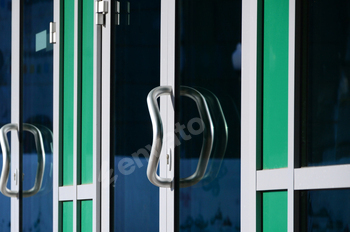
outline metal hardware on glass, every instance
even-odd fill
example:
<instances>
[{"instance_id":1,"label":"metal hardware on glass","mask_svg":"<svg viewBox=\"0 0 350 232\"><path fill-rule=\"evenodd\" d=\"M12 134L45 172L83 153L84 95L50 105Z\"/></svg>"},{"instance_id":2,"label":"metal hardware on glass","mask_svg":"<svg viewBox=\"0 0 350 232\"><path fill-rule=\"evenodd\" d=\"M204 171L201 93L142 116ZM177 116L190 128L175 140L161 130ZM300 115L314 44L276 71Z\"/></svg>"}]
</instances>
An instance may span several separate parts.
<instances>
[{"instance_id":1,"label":"metal hardware on glass","mask_svg":"<svg viewBox=\"0 0 350 232\"><path fill-rule=\"evenodd\" d=\"M96 24L99 25L104 25L105 23L105 14L109 13L108 12L108 2L106 1L97 1L95 2L96 18Z\"/></svg>"},{"instance_id":2,"label":"metal hardware on glass","mask_svg":"<svg viewBox=\"0 0 350 232\"><path fill-rule=\"evenodd\" d=\"M12 197L17 197L18 193L17 191L10 190L7 188L7 184L9 175L11 160L11 154L9 145L7 137L7 133L12 130L18 131L18 124L5 124L0 130L0 143L2 151L3 159L3 165L0 180L0 190L5 196ZM38 158L38 164L37 169L34 186L31 189L23 191L23 197L30 197L36 194L40 189L42 184L45 166L45 154L42 136L40 130L36 127L30 124L23 123L23 130L31 132L34 136ZM15 178L17 185L18 173L16 168Z\"/></svg>"},{"instance_id":3,"label":"metal hardware on glass","mask_svg":"<svg viewBox=\"0 0 350 232\"><path fill-rule=\"evenodd\" d=\"M52 44L56 44L56 23L54 22L50 22L50 29L49 38L49 42Z\"/></svg>"},{"instance_id":4,"label":"metal hardware on glass","mask_svg":"<svg viewBox=\"0 0 350 232\"><path fill-rule=\"evenodd\" d=\"M182 188L191 186L196 184L204 177L208 164L213 144L214 129L208 106L204 97L200 92L192 88L184 86L180 86L180 94L183 96L188 97L194 100L197 106L204 127L203 134L203 142L201 151L196 171L189 177L180 179L180 187ZM168 94L170 95L172 91L170 86L161 86L155 88L148 94L147 101L153 129L153 140L150 158L147 169L147 176L151 183L152 183L156 186L161 187L170 188L172 181L168 178L159 177L156 173L163 141L163 129L162 122L157 102L157 98L162 95Z\"/></svg>"},{"instance_id":5,"label":"metal hardware on glass","mask_svg":"<svg viewBox=\"0 0 350 232\"><path fill-rule=\"evenodd\" d=\"M171 171L172 165L171 161L172 159L172 153L171 149L168 149L167 155L167 159L168 171Z\"/></svg>"}]
</instances>

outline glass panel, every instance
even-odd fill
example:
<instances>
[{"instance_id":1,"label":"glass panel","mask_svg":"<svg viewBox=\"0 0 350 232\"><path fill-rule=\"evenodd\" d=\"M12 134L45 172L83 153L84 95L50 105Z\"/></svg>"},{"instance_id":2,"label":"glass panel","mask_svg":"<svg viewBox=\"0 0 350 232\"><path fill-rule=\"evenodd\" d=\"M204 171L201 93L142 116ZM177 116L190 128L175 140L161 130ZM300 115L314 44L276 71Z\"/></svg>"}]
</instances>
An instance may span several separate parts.
<instances>
[{"instance_id":1,"label":"glass panel","mask_svg":"<svg viewBox=\"0 0 350 232\"><path fill-rule=\"evenodd\" d=\"M0 108L0 128L4 125L11 122L11 16L12 18L11 10L11 6L12 2L10 0L6 1L0 1L0 30L2 35L0 37L0 97L1 101ZM10 218L10 198L5 196L0 193L0 208L2 209L0 212L0 231L9 232L11 227ZM2 170L3 161L0 157L0 173ZM10 177L7 186L10 190ZM2 158L2 152L0 148L0 153ZM9 132L8 137L11 137Z\"/></svg>"},{"instance_id":2,"label":"glass panel","mask_svg":"<svg viewBox=\"0 0 350 232\"><path fill-rule=\"evenodd\" d=\"M77 222L80 223L80 229L77 231L88 232L93 231L93 207L92 200L83 200L85 201L80 201L78 202L80 214L80 221Z\"/></svg>"},{"instance_id":3,"label":"glass panel","mask_svg":"<svg viewBox=\"0 0 350 232\"><path fill-rule=\"evenodd\" d=\"M93 49L94 45L93 41L94 35L94 0L82 0L82 11L81 52L81 63L82 67L81 72L81 108L81 181L78 181L82 184L88 184L93 182L93 174L91 170L93 169L93 70Z\"/></svg>"},{"instance_id":4,"label":"glass panel","mask_svg":"<svg viewBox=\"0 0 350 232\"><path fill-rule=\"evenodd\" d=\"M333 231L346 232L350 230L350 197L350 189L340 189L338 190L326 190L304 191L300 191L300 226L299 231L304 232L310 232Z\"/></svg>"},{"instance_id":5,"label":"glass panel","mask_svg":"<svg viewBox=\"0 0 350 232\"><path fill-rule=\"evenodd\" d=\"M73 201L69 201L65 202L60 202L60 210L61 208L60 217L61 217L60 221L62 225L61 231L64 232L73 232Z\"/></svg>"},{"instance_id":6,"label":"glass panel","mask_svg":"<svg viewBox=\"0 0 350 232\"><path fill-rule=\"evenodd\" d=\"M262 197L262 215L263 221L262 223L263 227L262 232L287 232L288 206L288 191L276 191L274 192L263 192Z\"/></svg>"},{"instance_id":7,"label":"glass panel","mask_svg":"<svg viewBox=\"0 0 350 232\"><path fill-rule=\"evenodd\" d=\"M40 1L23 1L23 26L22 30L23 36L23 52L21 55L23 66L22 84L23 82L23 103L22 107L23 123L35 125L41 132L43 139L45 154L45 167L42 184L39 192L33 196L23 198L23 231L52 231L52 208L53 204L52 193L52 150L53 94L53 46L49 42L49 23L53 21L53 0L42 0ZM28 190L32 188L36 179L38 160L34 138L30 132L23 133L23 189Z\"/></svg>"},{"instance_id":8,"label":"glass panel","mask_svg":"<svg viewBox=\"0 0 350 232\"><path fill-rule=\"evenodd\" d=\"M64 13L60 16L65 18L63 18L63 54L61 53L63 57L63 82L62 86L63 90L62 109L62 153L62 168L61 185L73 185L73 147L74 111L74 101L71 99L74 99L74 24L74 11L75 7L74 5L74 1L68 0L64 0Z\"/></svg>"},{"instance_id":9,"label":"glass panel","mask_svg":"<svg viewBox=\"0 0 350 232\"><path fill-rule=\"evenodd\" d=\"M180 231L240 231L240 122L241 82L241 0L197 1L182 0L181 5L181 37L181 47L179 51L181 56L180 69L180 88L190 87L199 92L206 100L213 123L213 129L214 135L207 172L201 180L193 186L180 188L179 199ZM195 173L203 144L210 140L208 136L209 125L202 126L204 122L198 112L195 102L187 96L180 97L179 114L175 128L180 144L177 148L177 154L180 154L180 178L188 177Z\"/></svg>"},{"instance_id":10,"label":"glass panel","mask_svg":"<svg viewBox=\"0 0 350 232\"><path fill-rule=\"evenodd\" d=\"M262 158L263 164L263 169L282 168L288 166L288 63L289 33L289 0L265 0L263 8L264 21L263 30L263 102L263 122L262 126L263 130L263 154Z\"/></svg>"},{"instance_id":11,"label":"glass panel","mask_svg":"<svg viewBox=\"0 0 350 232\"><path fill-rule=\"evenodd\" d=\"M350 5L348 0L331 1L316 1L308 0L301 3L301 20L300 24L301 44L302 52L300 57L301 81L301 85L302 99L300 103L302 108L301 118L302 126L301 140L302 146L302 155L301 166L313 166L350 163L350 122L349 118L350 108L350 25Z\"/></svg>"},{"instance_id":12,"label":"glass panel","mask_svg":"<svg viewBox=\"0 0 350 232\"><path fill-rule=\"evenodd\" d=\"M111 155L114 166L111 176L112 198L113 206L111 218L114 224L113 231L131 232L136 231L159 231L159 189L150 183L146 176L147 160L149 153L149 148L152 143L152 127L146 101L149 91L160 85L160 0L134 0L132 1L120 1L121 13L113 15L116 25L112 26L113 35L112 40L112 64L111 90L112 94L111 113ZM114 0L110 9L116 9Z\"/></svg>"}]
</instances>

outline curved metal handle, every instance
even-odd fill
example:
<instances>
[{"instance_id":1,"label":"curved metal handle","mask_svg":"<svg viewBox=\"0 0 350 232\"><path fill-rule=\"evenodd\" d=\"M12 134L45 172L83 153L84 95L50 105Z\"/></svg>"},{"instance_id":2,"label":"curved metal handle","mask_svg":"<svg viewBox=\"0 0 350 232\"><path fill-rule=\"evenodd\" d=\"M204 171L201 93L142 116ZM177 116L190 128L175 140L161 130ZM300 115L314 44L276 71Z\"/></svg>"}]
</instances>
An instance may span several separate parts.
<instances>
[{"instance_id":1,"label":"curved metal handle","mask_svg":"<svg viewBox=\"0 0 350 232\"><path fill-rule=\"evenodd\" d=\"M153 139L151 151L147 169L147 176L150 182L156 186L160 187L171 188L172 182L171 178L163 178L158 176L156 172L162 147L163 137L163 127L161 118L160 113L157 102L157 98L163 95L167 95L167 94L171 95L172 90L171 86L161 86L155 88L151 90L147 97L147 102L150 115L152 123L153 133Z\"/></svg>"},{"instance_id":2,"label":"curved metal handle","mask_svg":"<svg viewBox=\"0 0 350 232\"><path fill-rule=\"evenodd\" d=\"M9 145L7 137L7 133L12 130L18 131L18 124L5 124L0 130L0 142L2 150L3 156L3 166L1 175L0 180L0 190L5 196L12 197L17 197L18 193L17 191L10 190L7 188L7 184L9 175L11 160L11 154ZM34 186L30 189L23 192L23 197L30 197L36 194L40 189L42 184L45 165L45 153L43 145L43 141L41 133L39 129L32 125L24 123L23 126L23 130L31 132L34 136L38 157L38 163L36 176Z\"/></svg>"},{"instance_id":3,"label":"curved metal handle","mask_svg":"<svg viewBox=\"0 0 350 232\"><path fill-rule=\"evenodd\" d=\"M214 132L213 125L206 101L202 94L193 88L182 86L180 89L180 94L194 100L197 106L204 127L203 134L203 142L198 164L195 173L188 177L180 179L180 187L182 188L194 185L200 181L204 176L208 165L209 159L213 144L213 136ZM162 95L171 94L171 86L161 86L153 89L148 95L147 102L152 123L153 133L153 140L151 152L147 170L147 176L151 183L152 183L156 186L161 187L170 188L172 183L171 179L159 177L156 173L162 146L163 134L163 129L162 122L157 102L157 98Z\"/></svg>"}]
</instances>

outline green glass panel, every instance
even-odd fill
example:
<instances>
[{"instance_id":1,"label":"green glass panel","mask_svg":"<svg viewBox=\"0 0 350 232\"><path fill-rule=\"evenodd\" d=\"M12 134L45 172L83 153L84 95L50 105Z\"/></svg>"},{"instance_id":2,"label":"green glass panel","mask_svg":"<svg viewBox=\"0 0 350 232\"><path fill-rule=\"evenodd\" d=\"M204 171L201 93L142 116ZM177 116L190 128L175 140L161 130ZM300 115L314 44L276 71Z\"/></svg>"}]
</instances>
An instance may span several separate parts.
<instances>
[{"instance_id":1,"label":"green glass panel","mask_svg":"<svg viewBox=\"0 0 350 232\"><path fill-rule=\"evenodd\" d=\"M63 130L62 146L63 150L62 165L62 169L63 173L62 178L62 185L73 185L73 132L74 98L74 1L68 0L64 1L63 40L63 45L64 49L63 56L63 92L63 121L62 119L63 126L62 130Z\"/></svg>"},{"instance_id":2,"label":"green glass panel","mask_svg":"<svg viewBox=\"0 0 350 232\"><path fill-rule=\"evenodd\" d=\"M286 232L288 224L287 222L288 212L287 208L288 202L288 196L287 191L278 191L274 192L264 192L263 195L262 205L263 209L262 208L263 220L263 232Z\"/></svg>"},{"instance_id":3,"label":"green glass panel","mask_svg":"<svg viewBox=\"0 0 350 232\"><path fill-rule=\"evenodd\" d=\"M287 167L288 153L288 65L288 49L289 7L289 0L264 0L264 15L263 58L263 169Z\"/></svg>"},{"instance_id":4,"label":"green glass panel","mask_svg":"<svg viewBox=\"0 0 350 232\"><path fill-rule=\"evenodd\" d=\"M61 203L62 215L62 232L72 232L73 230L73 203L72 201L69 201Z\"/></svg>"},{"instance_id":5,"label":"green glass panel","mask_svg":"<svg viewBox=\"0 0 350 232\"><path fill-rule=\"evenodd\" d=\"M82 99L81 126L82 124L81 131L81 183L84 184L92 183L93 153L93 43L94 31L93 33L94 23L93 19L94 15L94 0L82 0L82 30L81 34L82 38L82 52L81 56L82 72Z\"/></svg>"},{"instance_id":6,"label":"green glass panel","mask_svg":"<svg viewBox=\"0 0 350 232\"><path fill-rule=\"evenodd\" d=\"M92 200L87 200L85 201L81 201L80 204L80 216L81 214L80 223L80 231L85 232L93 231L92 230L93 212L93 207Z\"/></svg>"}]
</instances>

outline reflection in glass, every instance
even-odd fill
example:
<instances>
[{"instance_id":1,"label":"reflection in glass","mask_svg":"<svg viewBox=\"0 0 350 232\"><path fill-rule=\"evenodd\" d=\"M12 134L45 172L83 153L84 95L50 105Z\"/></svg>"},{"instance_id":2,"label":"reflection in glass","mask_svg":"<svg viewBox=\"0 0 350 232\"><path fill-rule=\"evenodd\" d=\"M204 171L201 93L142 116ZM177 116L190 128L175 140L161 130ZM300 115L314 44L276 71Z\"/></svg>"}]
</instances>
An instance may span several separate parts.
<instances>
[{"instance_id":1,"label":"reflection in glass","mask_svg":"<svg viewBox=\"0 0 350 232\"><path fill-rule=\"evenodd\" d=\"M1 101L0 106L0 128L4 125L11 122L11 56L11 16L12 18L11 9L11 0L6 1L0 1L0 29L1 33L0 40L0 97ZM0 231L5 232L9 232L11 228L10 217L10 198L6 197L0 193L0 213ZM0 174L3 166L2 152L0 148ZM9 178L7 187L10 188L10 180Z\"/></svg>"},{"instance_id":2,"label":"reflection in glass","mask_svg":"<svg viewBox=\"0 0 350 232\"><path fill-rule=\"evenodd\" d=\"M349 118L350 112L350 2L346 0L332 1L309 1L300 1L302 15L301 26L301 44L302 52L300 57L301 75L301 86L302 98L301 103L302 111L301 116L302 128L301 139L303 156L301 160L301 166L313 166L350 163L350 122Z\"/></svg>"},{"instance_id":3,"label":"reflection in glass","mask_svg":"<svg viewBox=\"0 0 350 232\"><path fill-rule=\"evenodd\" d=\"M152 127L149 116L146 100L148 93L155 87L160 85L160 0L145 1L141 0L131 0L129 1L120 1L120 14L113 14L115 25L112 26L112 52L111 101L111 155L113 163L111 177L111 201L113 206L111 211L112 231L132 232L137 231L159 231L159 189L149 182L146 175L147 165L147 160L152 142ZM117 9L114 5L109 9ZM113 4L118 4L115 0Z\"/></svg>"},{"instance_id":4,"label":"reflection in glass","mask_svg":"<svg viewBox=\"0 0 350 232\"><path fill-rule=\"evenodd\" d=\"M350 197L350 189L341 189L339 190L326 190L304 191L300 191L300 232L314 232L329 231L350 232Z\"/></svg>"},{"instance_id":5,"label":"reflection in glass","mask_svg":"<svg viewBox=\"0 0 350 232\"><path fill-rule=\"evenodd\" d=\"M204 178L195 185L179 189L180 193L179 205L180 231L186 232L193 231L240 231L240 98L241 94L240 89L241 74L240 68L241 16L241 1L192 1L181 1L181 32L180 36L181 44L180 57L180 86L187 86L195 89L201 93L206 99L213 123L213 142L208 165ZM194 174L199 161L203 143L207 142L203 137L203 133L191 133L200 129L200 124L192 123L194 119L201 118L194 101L181 95L179 109L179 121L175 128L180 145L178 149L180 154L180 179Z\"/></svg>"},{"instance_id":6,"label":"reflection in glass","mask_svg":"<svg viewBox=\"0 0 350 232\"><path fill-rule=\"evenodd\" d=\"M23 102L22 107L23 113L23 123L27 123L33 125L39 129L42 135L45 153L45 163L43 181L40 191L32 197L23 198L23 231L52 231L53 212L52 183L52 140L53 106L53 46L49 42L49 23L53 21L53 0L41 0L39 1L23 1L23 28L21 28L23 35L23 52L21 55L23 65L22 69L23 97ZM23 189L28 190L34 185L37 169L38 158L33 134L24 131L23 136Z\"/></svg>"}]
</instances>

